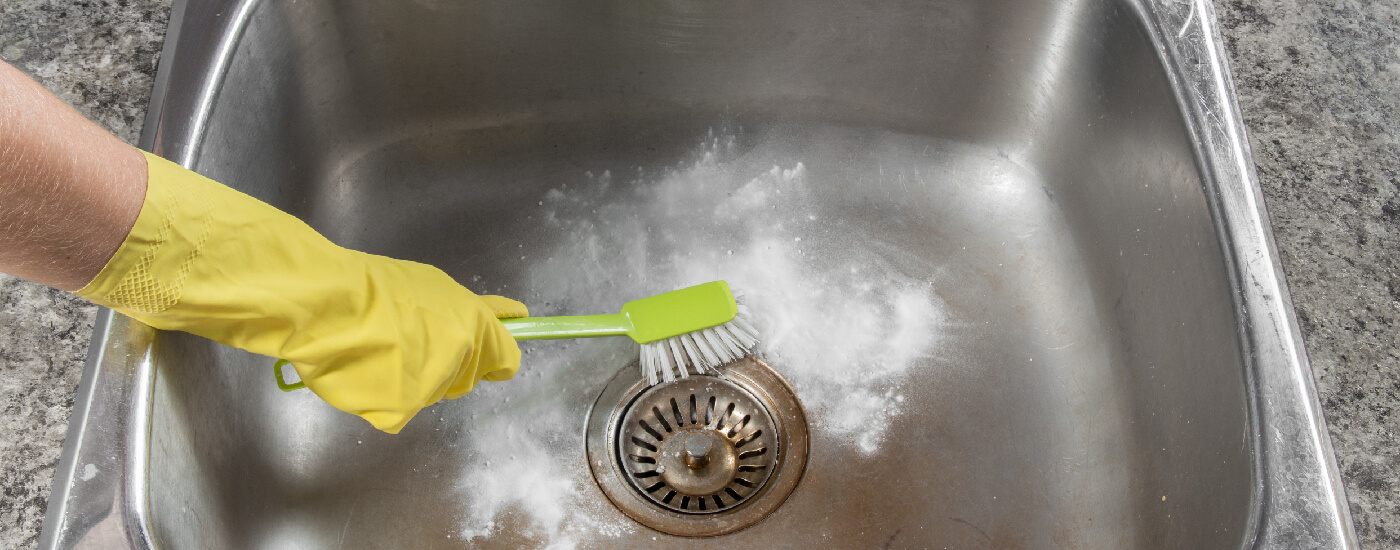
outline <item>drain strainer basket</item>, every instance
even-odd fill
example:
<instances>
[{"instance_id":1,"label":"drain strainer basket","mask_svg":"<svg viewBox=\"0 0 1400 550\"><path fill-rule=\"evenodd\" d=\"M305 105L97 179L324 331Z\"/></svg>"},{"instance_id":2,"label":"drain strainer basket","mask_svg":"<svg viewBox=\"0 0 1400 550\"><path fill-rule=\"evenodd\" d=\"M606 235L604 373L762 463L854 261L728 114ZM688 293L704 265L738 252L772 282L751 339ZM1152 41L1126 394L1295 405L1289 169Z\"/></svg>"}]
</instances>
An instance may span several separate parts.
<instances>
[{"instance_id":1,"label":"drain strainer basket","mask_svg":"<svg viewBox=\"0 0 1400 550\"><path fill-rule=\"evenodd\" d=\"M712 536L737 531L757 522L779 507L799 482L807 463L808 437L805 415L790 387L768 367L750 356L723 367L723 377L700 375L648 387L638 379L635 363L623 368L609 383L592 410L588 421L587 448L591 470L601 489L620 510L644 525L667 533L684 536Z\"/></svg>"}]
</instances>

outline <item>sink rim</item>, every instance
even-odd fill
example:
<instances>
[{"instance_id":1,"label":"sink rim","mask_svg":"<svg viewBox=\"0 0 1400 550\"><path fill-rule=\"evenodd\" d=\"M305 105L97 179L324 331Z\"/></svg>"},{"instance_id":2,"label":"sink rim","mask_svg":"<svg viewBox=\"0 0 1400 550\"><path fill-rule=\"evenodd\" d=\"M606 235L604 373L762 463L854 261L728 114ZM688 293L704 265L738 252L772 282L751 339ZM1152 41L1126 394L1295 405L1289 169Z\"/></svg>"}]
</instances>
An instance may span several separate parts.
<instances>
[{"instance_id":1,"label":"sink rim","mask_svg":"<svg viewBox=\"0 0 1400 550\"><path fill-rule=\"evenodd\" d=\"M1213 8L1208 1L1129 0L1125 3L1137 12L1161 60L1183 114L1202 177L1206 199L1224 252L1245 368L1249 428L1255 468L1254 496L1246 547L1276 547L1300 540L1321 540L1330 547L1357 548L1356 537L1300 331L1284 279ZM99 536L106 547L155 548L146 492L154 366L150 353L158 332L104 308L100 310L39 542L39 548L71 548L83 537ZM175 0L139 146L190 167L199 151L208 117L230 59L258 0L222 0L204 3ZM121 473L106 483L79 484L84 463Z\"/></svg>"}]
</instances>

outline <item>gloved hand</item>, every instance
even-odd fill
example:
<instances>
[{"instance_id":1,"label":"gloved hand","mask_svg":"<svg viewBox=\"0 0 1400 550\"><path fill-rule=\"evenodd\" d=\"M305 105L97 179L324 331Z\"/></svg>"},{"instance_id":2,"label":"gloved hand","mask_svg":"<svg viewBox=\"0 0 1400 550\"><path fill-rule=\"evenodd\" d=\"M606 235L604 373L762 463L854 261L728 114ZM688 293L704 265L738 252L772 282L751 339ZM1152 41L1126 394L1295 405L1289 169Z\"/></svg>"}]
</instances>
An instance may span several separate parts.
<instances>
[{"instance_id":1,"label":"gloved hand","mask_svg":"<svg viewBox=\"0 0 1400 550\"><path fill-rule=\"evenodd\" d=\"M149 176L145 202L131 232L100 274L77 294L160 329L184 331L248 351L288 360L308 387L336 408L362 417L381 430L396 434L422 407L469 393L480 380L503 381L515 376L521 356L515 341L497 318L528 316L524 304L496 296L477 296L432 266L362 253L337 246L293 216L154 155L146 154Z\"/></svg>"}]
</instances>

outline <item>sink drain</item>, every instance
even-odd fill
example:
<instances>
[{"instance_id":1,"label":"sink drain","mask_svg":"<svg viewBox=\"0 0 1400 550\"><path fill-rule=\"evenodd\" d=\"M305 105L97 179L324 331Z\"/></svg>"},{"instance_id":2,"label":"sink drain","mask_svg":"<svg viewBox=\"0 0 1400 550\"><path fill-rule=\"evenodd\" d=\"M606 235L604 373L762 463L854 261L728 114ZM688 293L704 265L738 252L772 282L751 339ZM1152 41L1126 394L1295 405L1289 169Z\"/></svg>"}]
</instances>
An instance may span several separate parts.
<instances>
[{"instance_id":1,"label":"sink drain","mask_svg":"<svg viewBox=\"0 0 1400 550\"><path fill-rule=\"evenodd\" d=\"M587 438L589 461L596 481L611 501L628 516L659 531L684 536L710 536L733 532L757 522L781 505L800 479L805 468L808 446L806 418L792 390L769 368L753 358L744 358L723 368L723 377L698 375L650 387L637 380L635 363L624 368L607 386L590 415Z\"/></svg>"},{"instance_id":2,"label":"sink drain","mask_svg":"<svg viewBox=\"0 0 1400 550\"><path fill-rule=\"evenodd\" d=\"M669 510L686 513L714 513L733 508L747 501L764 486L776 465L777 428L772 417L759 401L734 382L710 376L696 376L660 385L640 394L621 419L618 451L626 479L653 504Z\"/></svg>"}]
</instances>

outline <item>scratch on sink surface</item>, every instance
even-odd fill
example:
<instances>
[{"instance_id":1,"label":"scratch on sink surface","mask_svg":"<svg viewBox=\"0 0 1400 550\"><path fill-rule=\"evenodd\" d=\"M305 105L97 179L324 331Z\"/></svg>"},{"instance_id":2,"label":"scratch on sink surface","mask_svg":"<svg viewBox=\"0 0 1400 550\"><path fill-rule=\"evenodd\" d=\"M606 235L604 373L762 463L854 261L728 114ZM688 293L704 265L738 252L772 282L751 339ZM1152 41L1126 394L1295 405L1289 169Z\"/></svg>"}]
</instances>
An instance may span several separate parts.
<instances>
[{"instance_id":1,"label":"scratch on sink surface","mask_svg":"<svg viewBox=\"0 0 1400 550\"><path fill-rule=\"evenodd\" d=\"M348 526L358 505L359 500L357 499L352 505L348 513L337 543L337 548L343 548L344 537L348 529Z\"/></svg>"},{"instance_id":2,"label":"scratch on sink surface","mask_svg":"<svg viewBox=\"0 0 1400 550\"><path fill-rule=\"evenodd\" d=\"M1066 349L1077 344L1077 340L1076 342L1071 342L1062 346L1050 348L1048 349L1052 351L1056 351Z\"/></svg>"},{"instance_id":3,"label":"scratch on sink surface","mask_svg":"<svg viewBox=\"0 0 1400 550\"><path fill-rule=\"evenodd\" d=\"M1178 33L1177 38L1183 38L1195 16L1197 7L1197 0L1190 0L1190 9Z\"/></svg>"},{"instance_id":4,"label":"scratch on sink surface","mask_svg":"<svg viewBox=\"0 0 1400 550\"><path fill-rule=\"evenodd\" d=\"M993 542L992 541L991 537L981 529L975 525L965 520L959 518L953 517L949 517L948 519L968 526L973 529L989 542Z\"/></svg>"},{"instance_id":5,"label":"scratch on sink surface","mask_svg":"<svg viewBox=\"0 0 1400 550\"><path fill-rule=\"evenodd\" d=\"M881 546L882 550L887 550L892 547L892 545L897 536L902 532L902 528L896 529L882 547Z\"/></svg>"}]
</instances>

